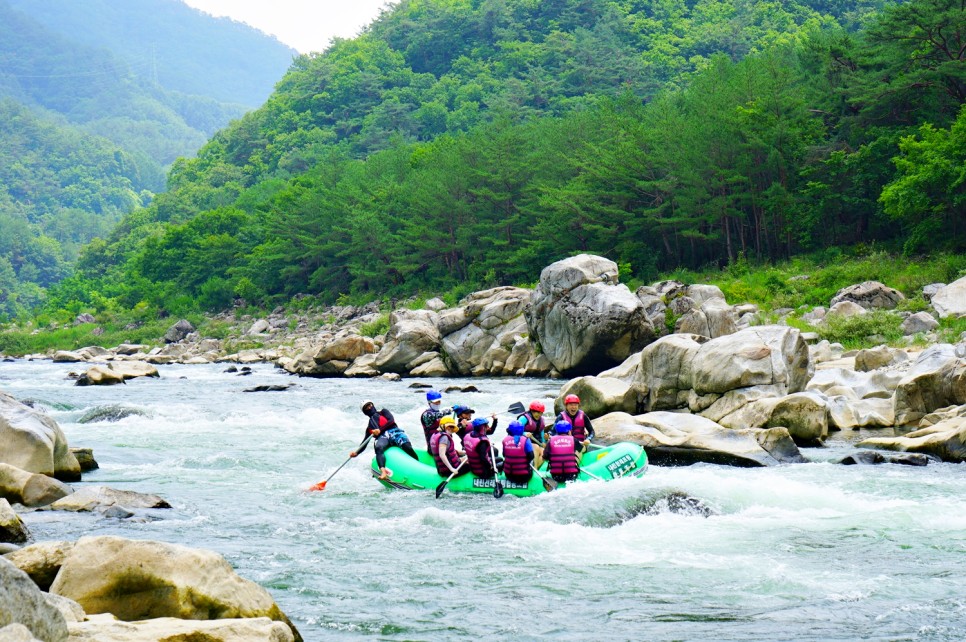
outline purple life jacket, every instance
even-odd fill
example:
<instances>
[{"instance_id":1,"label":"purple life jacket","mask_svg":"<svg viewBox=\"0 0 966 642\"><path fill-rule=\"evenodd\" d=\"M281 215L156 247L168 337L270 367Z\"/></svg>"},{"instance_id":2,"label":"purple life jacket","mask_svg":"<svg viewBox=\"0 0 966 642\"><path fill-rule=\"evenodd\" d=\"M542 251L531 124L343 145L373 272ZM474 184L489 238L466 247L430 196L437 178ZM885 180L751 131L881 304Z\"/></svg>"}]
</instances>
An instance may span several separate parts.
<instances>
[{"instance_id":1,"label":"purple life jacket","mask_svg":"<svg viewBox=\"0 0 966 642\"><path fill-rule=\"evenodd\" d=\"M579 469L575 449L576 444L573 436L566 434L552 435L548 442L548 451L550 456L549 471L553 476L575 476L579 473Z\"/></svg>"},{"instance_id":2,"label":"purple life jacket","mask_svg":"<svg viewBox=\"0 0 966 642\"><path fill-rule=\"evenodd\" d=\"M461 461L455 446L455 440L453 435L442 432L437 432L432 437L430 443L430 450L436 464L437 472L442 476L447 478L451 475L451 471L445 464L439 451L439 443L442 436L446 434L448 438L448 443L445 455L448 460L454 469L459 468Z\"/></svg>"},{"instance_id":3,"label":"purple life jacket","mask_svg":"<svg viewBox=\"0 0 966 642\"><path fill-rule=\"evenodd\" d=\"M576 441L581 442L587 439L587 435L585 427L585 412L579 409L575 417L570 417L565 410L561 412L558 420L566 421L572 425L571 434Z\"/></svg>"},{"instance_id":4,"label":"purple life jacket","mask_svg":"<svg viewBox=\"0 0 966 642\"><path fill-rule=\"evenodd\" d=\"M509 435L502 441L504 460L504 472L508 478L528 478L531 474L529 461L526 450L526 444L529 439L525 436L520 436L519 443L515 444L513 435Z\"/></svg>"}]
</instances>

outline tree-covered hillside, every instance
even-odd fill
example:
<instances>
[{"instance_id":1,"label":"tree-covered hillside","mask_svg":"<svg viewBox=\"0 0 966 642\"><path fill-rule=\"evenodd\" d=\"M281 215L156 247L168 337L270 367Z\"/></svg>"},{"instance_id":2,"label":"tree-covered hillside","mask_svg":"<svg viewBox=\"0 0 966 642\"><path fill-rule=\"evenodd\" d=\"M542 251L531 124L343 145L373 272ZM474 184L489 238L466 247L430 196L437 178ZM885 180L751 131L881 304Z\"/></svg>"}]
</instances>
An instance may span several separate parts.
<instances>
[{"instance_id":1,"label":"tree-covered hillside","mask_svg":"<svg viewBox=\"0 0 966 642\"><path fill-rule=\"evenodd\" d=\"M211 17L176 0L8 0L13 7L69 40L92 47L107 49L124 62L133 74L167 89L190 95L208 97L220 102L255 108L263 103L291 63L297 52L277 40L246 25L229 19ZM228 121L220 121L216 127L221 128Z\"/></svg>"},{"instance_id":2,"label":"tree-covered hillside","mask_svg":"<svg viewBox=\"0 0 966 642\"><path fill-rule=\"evenodd\" d=\"M94 242L84 253L81 270L56 293L52 305L91 305L95 299L115 306L176 311L194 306L222 307L238 296L263 304L299 294L381 296L424 290L530 282L545 264L581 250L606 255L641 279L663 270L750 258L768 260L830 245L861 242L903 245L909 250L963 249L966 183L964 6L957 0L918 0L902 4L728 0L403 0L356 39L340 41L324 54L300 57L265 106L218 133L193 160L179 161L169 175L170 191L126 218L107 242Z\"/></svg>"},{"instance_id":3,"label":"tree-covered hillside","mask_svg":"<svg viewBox=\"0 0 966 642\"><path fill-rule=\"evenodd\" d=\"M143 204L142 198L149 200L133 158L106 140L81 133L73 128L38 117L29 110L13 101L0 99L0 314L18 314L42 301L42 288L56 283L69 273L80 247L95 237L107 234L124 214Z\"/></svg>"}]
</instances>

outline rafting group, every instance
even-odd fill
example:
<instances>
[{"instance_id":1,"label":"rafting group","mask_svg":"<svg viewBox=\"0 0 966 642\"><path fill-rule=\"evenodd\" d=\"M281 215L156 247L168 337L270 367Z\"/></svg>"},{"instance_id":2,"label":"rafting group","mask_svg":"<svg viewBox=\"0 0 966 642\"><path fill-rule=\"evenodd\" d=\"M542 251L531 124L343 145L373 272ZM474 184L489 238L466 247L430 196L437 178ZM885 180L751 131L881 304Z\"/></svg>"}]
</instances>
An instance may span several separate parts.
<instances>
[{"instance_id":1,"label":"rafting group","mask_svg":"<svg viewBox=\"0 0 966 642\"><path fill-rule=\"evenodd\" d=\"M646 467L646 456L640 446L624 443L604 448L592 444L595 434L591 420L580 407L580 399L575 395L565 396L563 409L552 424L546 421L545 404L534 400L527 409L520 403L512 404L508 411L515 417L506 428L506 436L498 443L492 438L498 426L497 414L473 418L475 411L464 404L443 409L441 393L431 390L426 393L428 407L420 416L427 447L417 453L406 433L386 408L378 409L373 401L365 401L360 408L368 418L363 441L349 453L350 460L363 452L370 441L374 441L373 475L387 487L413 489L437 488L437 498L447 487L454 492L492 492L497 498L506 492L518 495L529 495L547 491L578 479L610 479L643 472Z\"/></svg>"}]
</instances>

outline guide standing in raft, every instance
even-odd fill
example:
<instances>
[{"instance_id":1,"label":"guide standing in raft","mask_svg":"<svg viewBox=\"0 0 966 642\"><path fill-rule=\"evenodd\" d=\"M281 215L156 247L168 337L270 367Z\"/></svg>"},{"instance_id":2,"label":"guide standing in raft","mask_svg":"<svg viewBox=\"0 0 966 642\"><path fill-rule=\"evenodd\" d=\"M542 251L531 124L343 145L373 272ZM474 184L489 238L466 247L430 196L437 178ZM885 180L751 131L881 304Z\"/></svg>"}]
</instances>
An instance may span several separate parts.
<instances>
[{"instance_id":1,"label":"guide standing in raft","mask_svg":"<svg viewBox=\"0 0 966 642\"><path fill-rule=\"evenodd\" d=\"M396 446L404 450L409 456L418 461L418 456L414 450L407 435L396 423L390 411L384 408L377 411L373 402L368 400L362 404L361 411L370 418L365 432L364 439L356 449L350 452L350 458L354 458L366 449L370 434L375 440L374 449L375 447L377 465L380 471L379 479L387 479L392 476L392 471L386 467L385 450L391 446Z\"/></svg>"}]
</instances>

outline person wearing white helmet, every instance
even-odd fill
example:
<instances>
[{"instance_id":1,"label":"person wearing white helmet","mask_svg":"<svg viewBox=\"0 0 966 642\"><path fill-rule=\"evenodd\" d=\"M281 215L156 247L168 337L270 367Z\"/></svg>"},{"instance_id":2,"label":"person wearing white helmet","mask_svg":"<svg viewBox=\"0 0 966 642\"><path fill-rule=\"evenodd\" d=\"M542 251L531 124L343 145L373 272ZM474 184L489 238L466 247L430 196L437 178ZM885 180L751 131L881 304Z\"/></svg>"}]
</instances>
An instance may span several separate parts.
<instances>
[{"instance_id":1,"label":"person wearing white helmet","mask_svg":"<svg viewBox=\"0 0 966 642\"><path fill-rule=\"evenodd\" d=\"M379 479L386 479L392 476L392 471L386 467L385 451L388 447L395 446L401 448L412 458L418 460L418 456L414 450L406 433L397 425L391 412L385 408L377 411L374 402L370 400L365 400L360 409L369 419L363 441L349 454L350 458L354 458L366 449L370 437L375 439L374 447L376 454L376 459L380 472Z\"/></svg>"}]
</instances>

